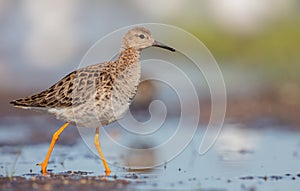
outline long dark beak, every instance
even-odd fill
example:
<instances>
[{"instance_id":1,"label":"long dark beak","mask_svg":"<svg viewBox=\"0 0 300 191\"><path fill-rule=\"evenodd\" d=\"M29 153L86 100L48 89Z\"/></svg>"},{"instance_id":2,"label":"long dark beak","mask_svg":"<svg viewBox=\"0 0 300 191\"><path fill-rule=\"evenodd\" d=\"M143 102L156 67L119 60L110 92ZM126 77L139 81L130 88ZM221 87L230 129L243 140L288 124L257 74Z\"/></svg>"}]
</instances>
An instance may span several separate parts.
<instances>
[{"instance_id":1,"label":"long dark beak","mask_svg":"<svg viewBox=\"0 0 300 191\"><path fill-rule=\"evenodd\" d=\"M170 51L175 52L175 49L163 44L163 43L156 41L155 40L152 46L154 46L169 50Z\"/></svg>"}]
</instances>

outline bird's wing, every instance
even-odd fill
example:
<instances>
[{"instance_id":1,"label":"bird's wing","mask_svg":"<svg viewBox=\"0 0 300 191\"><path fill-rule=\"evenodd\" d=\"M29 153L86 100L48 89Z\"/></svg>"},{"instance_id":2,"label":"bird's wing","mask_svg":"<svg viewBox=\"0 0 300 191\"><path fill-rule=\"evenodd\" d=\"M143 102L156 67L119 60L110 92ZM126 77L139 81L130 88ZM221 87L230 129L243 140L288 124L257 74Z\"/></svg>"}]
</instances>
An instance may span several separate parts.
<instances>
[{"instance_id":1,"label":"bird's wing","mask_svg":"<svg viewBox=\"0 0 300 191\"><path fill-rule=\"evenodd\" d=\"M27 97L11 101L10 103L17 107L26 108L40 108L40 109L44 108L65 107L71 106L72 104L72 99L69 93L73 91L74 80L74 76L75 76L77 72L75 71L66 76L49 88L37 94Z\"/></svg>"},{"instance_id":2,"label":"bird's wing","mask_svg":"<svg viewBox=\"0 0 300 191\"><path fill-rule=\"evenodd\" d=\"M93 96L97 85L99 85L99 80L101 80L101 72L104 64L98 64L90 66L74 71L67 75L59 81L49 88L37 94L27 97L11 101L10 103L17 107L26 108L44 109L51 108L63 108L81 104L85 103L91 96Z\"/></svg>"}]
</instances>

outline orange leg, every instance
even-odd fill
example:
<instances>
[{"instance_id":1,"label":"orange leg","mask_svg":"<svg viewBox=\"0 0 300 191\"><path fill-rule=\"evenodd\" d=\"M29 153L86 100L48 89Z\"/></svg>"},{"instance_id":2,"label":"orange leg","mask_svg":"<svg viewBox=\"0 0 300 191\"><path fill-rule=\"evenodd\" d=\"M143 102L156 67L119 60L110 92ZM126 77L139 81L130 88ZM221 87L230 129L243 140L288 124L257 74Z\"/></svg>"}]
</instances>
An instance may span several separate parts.
<instances>
[{"instance_id":1,"label":"orange leg","mask_svg":"<svg viewBox=\"0 0 300 191\"><path fill-rule=\"evenodd\" d=\"M96 131L94 139L94 143L99 154L103 164L105 168L105 170L106 176L110 175L111 171L107 163L102 151L100 146L99 135L99 128L96 128Z\"/></svg>"},{"instance_id":2,"label":"orange leg","mask_svg":"<svg viewBox=\"0 0 300 191\"><path fill-rule=\"evenodd\" d=\"M57 141L60 135L64 130L70 123L68 122L66 123L58 130L53 134L52 140L49 147L48 151L44 160L42 163L38 164L37 165L41 166L42 172L42 173L44 176L47 172L47 168L48 162L50 157L55 144Z\"/></svg>"}]
</instances>

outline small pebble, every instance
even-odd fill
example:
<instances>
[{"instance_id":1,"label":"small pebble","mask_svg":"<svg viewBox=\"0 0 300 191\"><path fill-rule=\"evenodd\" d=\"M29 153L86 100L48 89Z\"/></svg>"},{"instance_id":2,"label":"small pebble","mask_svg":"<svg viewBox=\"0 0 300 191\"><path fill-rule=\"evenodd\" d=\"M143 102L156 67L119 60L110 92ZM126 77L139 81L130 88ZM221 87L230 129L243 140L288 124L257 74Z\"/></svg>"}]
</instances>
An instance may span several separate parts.
<instances>
[{"instance_id":1,"label":"small pebble","mask_svg":"<svg viewBox=\"0 0 300 191\"><path fill-rule=\"evenodd\" d=\"M280 176L278 176L274 175L269 178L273 179L278 180L283 178Z\"/></svg>"},{"instance_id":2,"label":"small pebble","mask_svg":"<svg viewBox=\"0 0 300 191\"><path fill-rule=\"evenodd\" d=\"M133 179L137 179L139 177L135 174L132 175Z\"/></svg>"},{"instance_id":3,"label":"small pebble","mask_svg":"<svg viewBox=\"0 0 300 191\"><path fill-rule=\"evenodd\" d=\"M265 175L263 179L266 181L267 181L268 177L266 176Z\"/></svg>"},{"instance_id":4,"label":"small pebble","mask_svg":"<svg viewBox=\"0 0 300 191\"><path fill-rule=\"evenodd\" d=\"M252 176L247 176L245 177L240 177L240 179L245 180L251 180L255 178Z\"/></svg>"}]
</instances>

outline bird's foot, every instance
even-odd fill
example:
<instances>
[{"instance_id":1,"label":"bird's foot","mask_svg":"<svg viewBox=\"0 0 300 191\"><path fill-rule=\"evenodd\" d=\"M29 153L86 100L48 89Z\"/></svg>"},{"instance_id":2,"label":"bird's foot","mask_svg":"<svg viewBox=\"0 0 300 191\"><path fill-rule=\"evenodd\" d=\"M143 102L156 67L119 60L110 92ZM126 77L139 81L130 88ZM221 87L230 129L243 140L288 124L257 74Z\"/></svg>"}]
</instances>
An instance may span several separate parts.
<instances>
[{"instance_id":1,"label":"bird's foot","mask_svg":"<svg viewBox=\"0 0 300 191\"><path fill-rule=\"evenodd\" d=\"M44 162L42 163L37 164L37 166L41 166L41 169L42 175L46 175L47 173L47 164L45 164Z\"/></svg>"}]
</instances>

